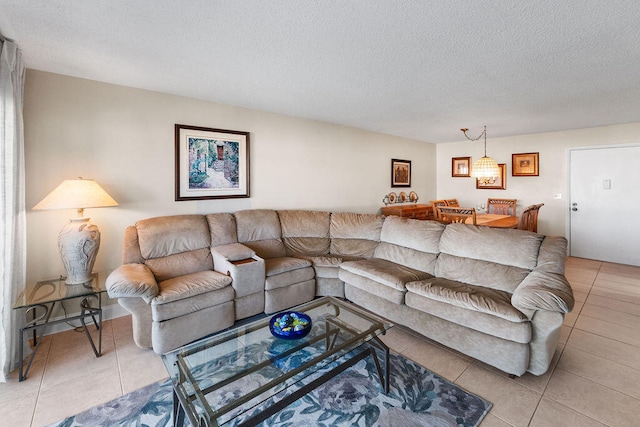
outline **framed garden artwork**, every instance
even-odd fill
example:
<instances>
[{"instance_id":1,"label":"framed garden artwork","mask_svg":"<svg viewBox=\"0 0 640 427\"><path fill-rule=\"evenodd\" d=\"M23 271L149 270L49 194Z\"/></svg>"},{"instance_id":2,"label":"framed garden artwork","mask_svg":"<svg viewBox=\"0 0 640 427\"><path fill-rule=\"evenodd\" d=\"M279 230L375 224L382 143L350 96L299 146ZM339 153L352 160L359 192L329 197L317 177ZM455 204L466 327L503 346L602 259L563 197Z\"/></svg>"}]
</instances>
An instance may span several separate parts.
<instances>
[{"instance_id":1,"label":"framed garden artwork","mask_svg":"<svg viewBox=\"0 0 640 427\"><path fill-rule=\"evenodd\" d=\"M482 179L476 178L476 189L499 189L506 190L506 164L498 164L501 176L489 179L484 178Z\"/></svg>"},{"instance_id":2,"label":"framed garden artwork","mask_svg":"<svg viewBox=\"0 0 640 427\"><path fill-rule=\"evenodd\" d=\"M453 157L452 160L452 170L451 177L470 177L470 169L471 157Z\"/></svg>"},{"instance_id":3,"label":"framed garden artwork","mask_svg":"<svg viewBox=\"0 0 640 427\"><path fill-rule=\"evenodd\" d=\"M248 132L175 124L175 201L233 198L245 198L250 196L249 165L249 158L250 136Z\"/></svg>"},{"instance_id":4,"label":"framed garden artwork","mask_svg":"<svg viewBox=\"0 0 640 427\"><path fill-rule=\"evenodd\" d=\"M411 161L407 160L393 159L391 161L391 187L411 187Z\"/></svg>"},{"instance_id":5,"label":"framed garden artwork","mask_svg":"<svg viewBox=\"0 0 640 427\"><path fill-rule=\"evenodd\" d=\"M522 153L512 154L512 176L539 176L539 152L533 153Z\"/></svg>"}]
</instances>

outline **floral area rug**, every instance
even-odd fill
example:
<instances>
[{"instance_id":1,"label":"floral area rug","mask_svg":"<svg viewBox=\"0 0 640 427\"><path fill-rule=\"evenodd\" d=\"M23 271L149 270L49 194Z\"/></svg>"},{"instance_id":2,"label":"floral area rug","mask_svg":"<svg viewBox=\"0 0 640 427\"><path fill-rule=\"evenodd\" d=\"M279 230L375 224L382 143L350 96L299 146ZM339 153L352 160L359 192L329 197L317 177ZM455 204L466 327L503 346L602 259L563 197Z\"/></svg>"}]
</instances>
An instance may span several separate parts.
<instances>
[{"instance_id":1,"label":"floral area rug","mask_svg":"<svg viewBox=\"0 0 640 427\"><path fill-rule=\"evenodd\" d=\"M280 411L258 425L263 427L276 426L435 426L439 427L456 426L470 427L478 425L492 406L489 402L464 390L404 357L392 353L390 357L390 390L388 394L383 393L372 356L367 357ZM105 426L146 426L163 427L172 425L172 385L168 379L148 386L99 406L51 425L48 427ZM233 400L242 390L228 390L215 398L215 403L219 404ZM248 416L254 415L278 399L277 395L265 401L248 412ZM261 381L254 379L238 387L254 388ZM241 416L230 421L229 425L236 425L243 421ZM220 366L230 366L223 359ZM274 366L274 376L279 368ZM185 425L191 425L185 417Z\"/></svg>"}]
</instances>

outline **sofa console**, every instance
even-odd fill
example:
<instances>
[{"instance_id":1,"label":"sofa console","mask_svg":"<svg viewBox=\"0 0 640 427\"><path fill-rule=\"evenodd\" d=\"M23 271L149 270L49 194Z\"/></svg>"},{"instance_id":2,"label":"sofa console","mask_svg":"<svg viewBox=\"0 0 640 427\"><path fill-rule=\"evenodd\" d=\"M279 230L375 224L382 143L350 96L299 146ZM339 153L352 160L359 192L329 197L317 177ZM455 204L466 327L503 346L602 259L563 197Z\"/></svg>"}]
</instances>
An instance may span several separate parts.
<instances>
[{"instance_id":1,"label":"sofa console","mask_svg":"<svg viewBox=\"0 0 640 427\"><path fill-rule=\"evenodd\" d=\"M317 211L256 209L229 213L169 216L144 219L124 231L123 265L107 277L107 292L132 314L135 343L139 346L163 353L233 325L235 321L262 313L271 314L325 295L344 298L434 340L513 375L546 373L553 356L564 317L573 307L573 293L564 275L567 241L562 237L545 236L526 231L424 221L391 216Z\"/></svg>"}]
</instances>

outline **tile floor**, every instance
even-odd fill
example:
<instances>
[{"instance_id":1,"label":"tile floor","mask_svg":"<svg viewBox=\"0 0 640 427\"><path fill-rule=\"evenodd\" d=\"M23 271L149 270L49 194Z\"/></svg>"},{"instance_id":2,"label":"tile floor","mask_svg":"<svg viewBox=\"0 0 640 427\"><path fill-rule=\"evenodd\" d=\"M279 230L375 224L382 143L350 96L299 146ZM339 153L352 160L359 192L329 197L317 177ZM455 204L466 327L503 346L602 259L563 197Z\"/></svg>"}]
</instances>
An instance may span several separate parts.
<instances>
[{"instance_id":1,"label":"tile floor","mask_svg":"<svg viewBox=\"0 0 640 427\"><path fill-rule=\"evenodd\" d=\"M640 268L569 257L565 274L572 285L577 302L573 311L567 315L552 367L547 374L537 377L528 374L512 380L505 374L398 327L392 329L384 339L391 348L461 386L491 401L494 405L481 426L624 426L639 425L640 404ZM27 380L18 384L16 371L10 383L0 384L0 424L10 426L43 426L167 377L161 359L151 351L138 349L132 341L130 316L104 322L103 357L95 358L83 334L71 330L45 337Z\"/></svg>"}]
</instances>

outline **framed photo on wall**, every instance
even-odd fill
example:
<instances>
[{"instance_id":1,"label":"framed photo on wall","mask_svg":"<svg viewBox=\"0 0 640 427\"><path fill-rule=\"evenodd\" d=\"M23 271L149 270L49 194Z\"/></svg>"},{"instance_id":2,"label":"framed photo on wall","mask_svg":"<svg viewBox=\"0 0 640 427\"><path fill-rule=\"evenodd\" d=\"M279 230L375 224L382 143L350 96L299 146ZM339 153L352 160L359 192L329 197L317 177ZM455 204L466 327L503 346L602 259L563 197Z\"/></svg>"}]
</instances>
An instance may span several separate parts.
<instances>
[{"instance_id":1,"label":"framed photo on wall","mask_svg":"<svg viewBox=\"0 0 640 427\"><path fill-rule=\"evenodd\" d=\"M506 164L498 164L500 171L500 176L489 180L481 180L476 177L476 189L499 189L506 190Z\"/></svg>"},{"instance_id":2,"label":"framed photo on wall","mask_svg":"<svg viewBox=\"0 0 640 427\"><path fill-rule=\"evenodd\" d=\"M249 158L250 136L248 132L175 124L175 201L233 198L245 198L250 196L249 165Z\"/></svg>"},{"instance_id":3,"label":"framed photo on wall","mask_svg":"<svg viewBox=\"0 0 640 427\"><path fill-rule=\"evenodd\" d=\"M533 153L520 153L512 154L512 176L539 176L539 152Z\"/></svg>"},{"instance_id":4,"label":"framed photo on wall","mask_svg":"<svg viewBox=\"0 0 640 427\"><path fill-rule=\"evenodd\" d=\"M391 161L391 187L411 187L411 161L407 160L393 159Z\"/></svg>"},{"instance_id":5,"label":"framed photo on wall","mask_svg":"<svg viewBox=\"0 0 640 427\"><path fill-rule=\"evenodd\" d=\"M452 172L451 177L470 177L470 171L471 157L453 157L452 160Z\"/></svg>"}]
</instances>

